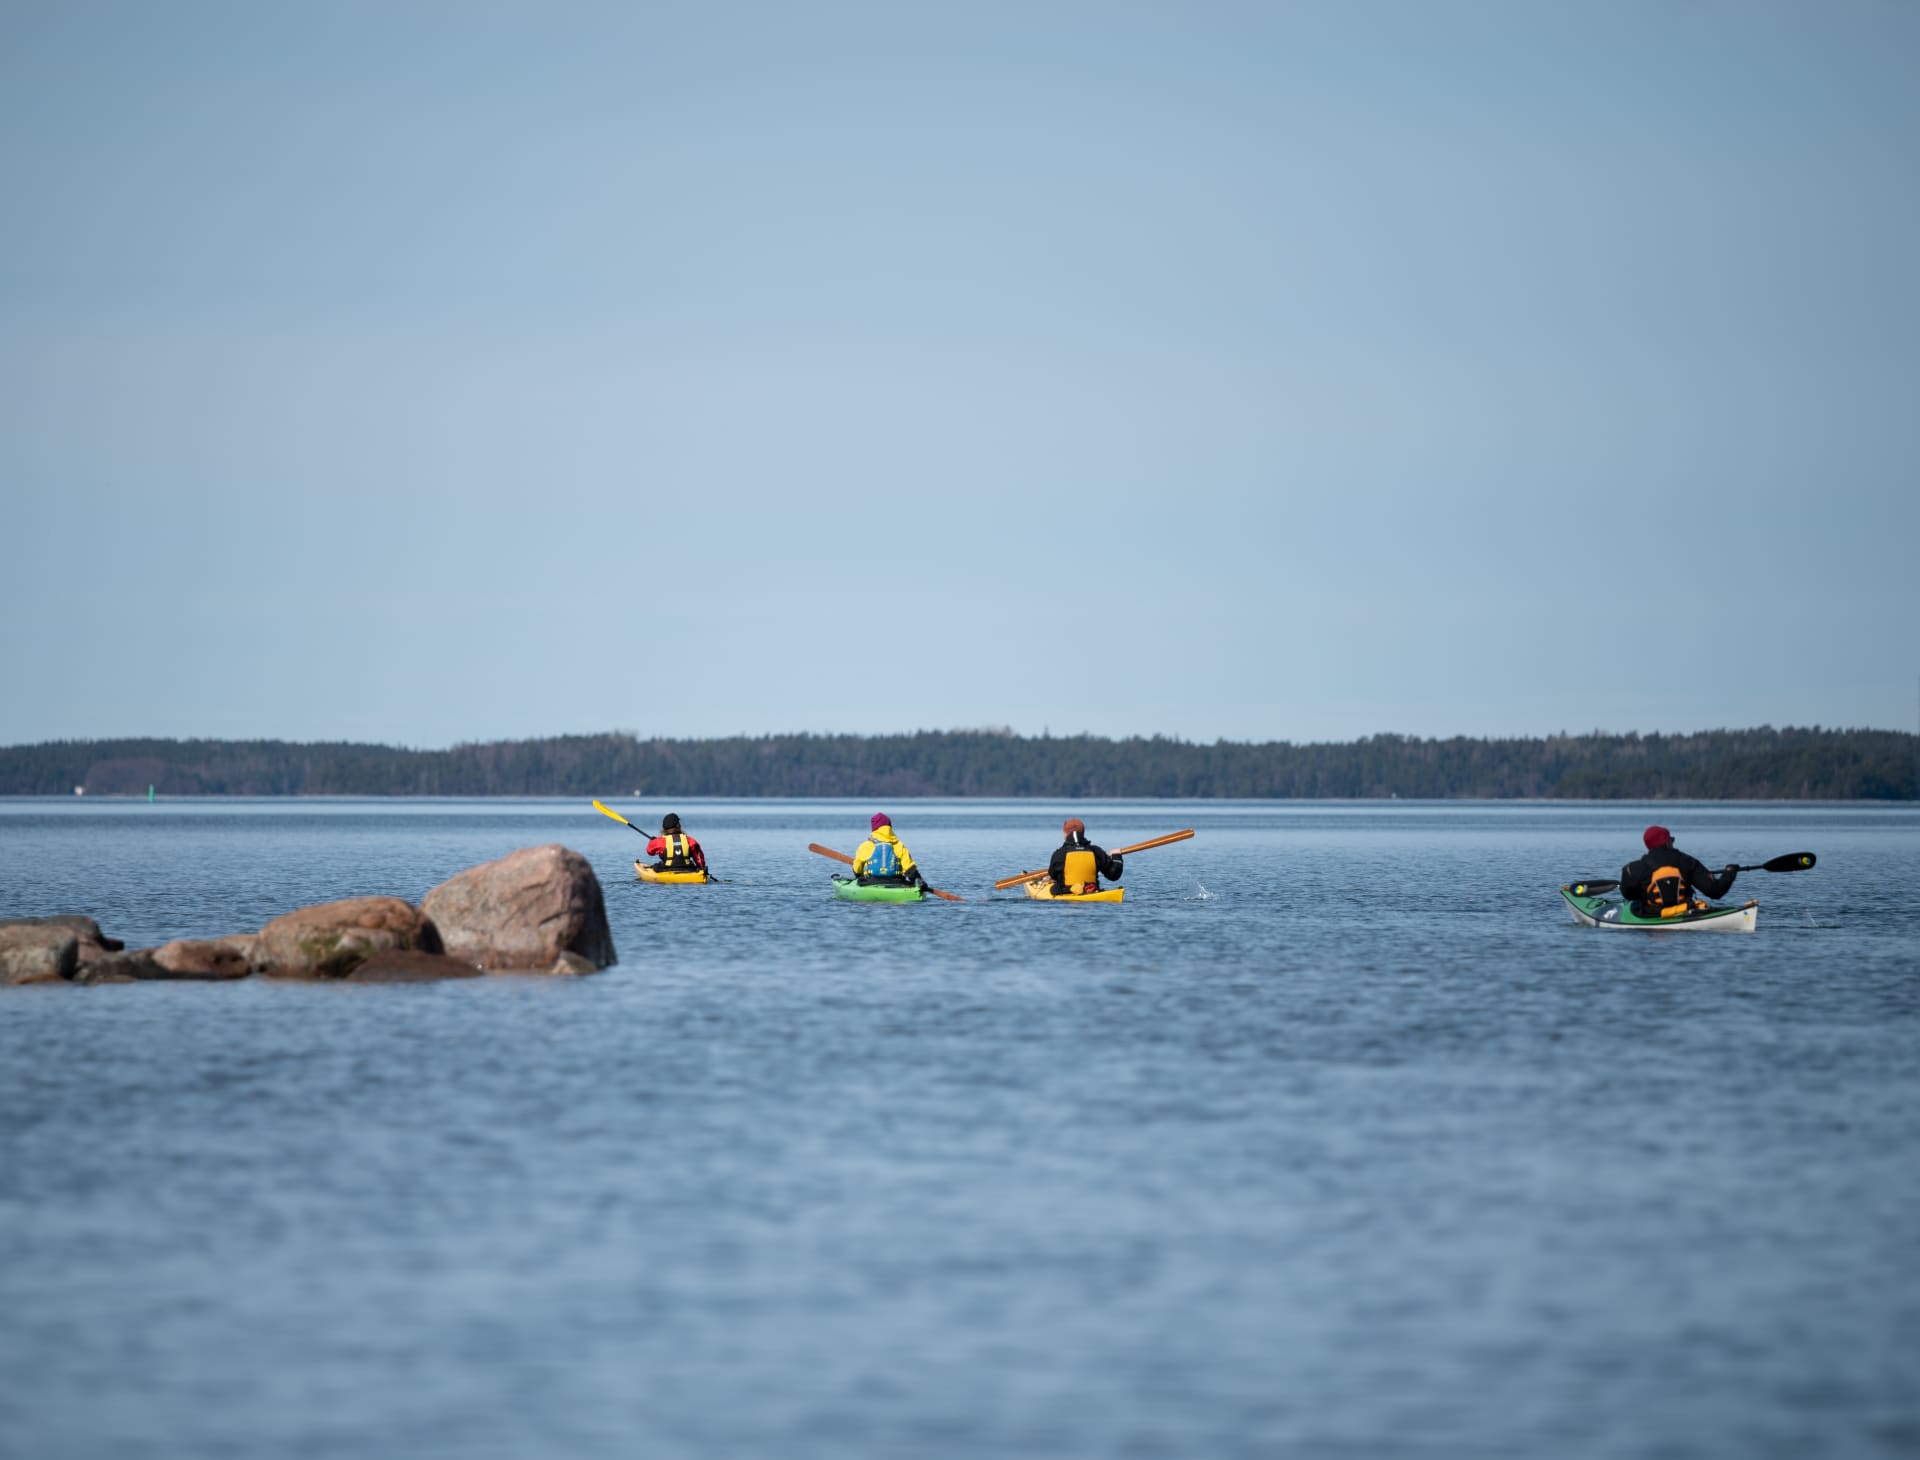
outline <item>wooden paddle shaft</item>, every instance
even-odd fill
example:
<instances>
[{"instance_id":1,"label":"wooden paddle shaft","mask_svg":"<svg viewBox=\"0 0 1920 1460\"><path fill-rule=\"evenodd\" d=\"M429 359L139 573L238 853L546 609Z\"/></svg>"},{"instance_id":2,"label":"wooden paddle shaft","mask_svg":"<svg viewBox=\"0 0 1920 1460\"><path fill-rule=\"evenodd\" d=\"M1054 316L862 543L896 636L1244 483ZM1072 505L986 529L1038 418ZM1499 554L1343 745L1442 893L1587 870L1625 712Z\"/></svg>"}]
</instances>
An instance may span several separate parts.
<instances>
[{"instance_id":1,"label":"wooden paddle shaft","mask_svg":"<svg viewBox=\"0 0 1920 1460\"><path fill-rule=\"evenodd\" d=\"M1195 834L1194 830L1186 829L1141 843L1117 849L1111 855L1122 856L1192 838ZM1047 869L1024 873L994 882L994 887L999 890L1037 880L1050 874Z\"/></svg>"}]
</instances>

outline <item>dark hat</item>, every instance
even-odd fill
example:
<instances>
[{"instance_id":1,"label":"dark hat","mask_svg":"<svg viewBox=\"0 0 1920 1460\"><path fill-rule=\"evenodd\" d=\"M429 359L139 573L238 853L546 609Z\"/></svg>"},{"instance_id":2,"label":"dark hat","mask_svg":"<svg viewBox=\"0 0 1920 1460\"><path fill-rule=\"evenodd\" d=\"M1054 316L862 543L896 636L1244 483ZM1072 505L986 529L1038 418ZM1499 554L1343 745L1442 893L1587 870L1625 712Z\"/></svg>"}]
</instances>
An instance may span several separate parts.
<instances>
[{"instance_id":1,"label":"dark hat","mask_svg":"<svg viewBox=\"0 0 1920 1460\"><path fill-rule=\"evenodd\" d=\"M890 817L885 813L876 813L872 816L869 829L876 830L883 826L890 826Z\"/></svg>"},{"instance_id":2,"label":"dark hat","mask_svg":"<svg viewBox=\"0 0 1920 1460\"><path fill-rule=\"evenodd\" d=\"M1643 834L1643 841L1648 851L1672 845L1673 839L1671 832L1663 826L1654 825L1648 827Z\"/></svg>"},{"instance_id":3,"label":"dark hat","mask_svg":"<svg viewBox=\"0 0 1920 1460\"><path fill-rule=\"evenodd\" d=\"M679 830L681 826L681 821L678 815L674 813L666 813L661 820L662 831Z\"/></svg>"}]
</instances>

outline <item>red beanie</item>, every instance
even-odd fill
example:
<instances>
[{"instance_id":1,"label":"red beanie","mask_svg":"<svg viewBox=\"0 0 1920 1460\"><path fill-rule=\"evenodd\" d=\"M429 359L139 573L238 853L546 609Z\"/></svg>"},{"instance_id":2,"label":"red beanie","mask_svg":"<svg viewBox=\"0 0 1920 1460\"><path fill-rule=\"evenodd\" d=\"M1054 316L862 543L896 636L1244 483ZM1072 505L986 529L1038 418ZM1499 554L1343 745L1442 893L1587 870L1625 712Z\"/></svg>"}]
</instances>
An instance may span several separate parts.
<instances>
[{"instance_id":1,"label":"red beanie","mask_svg":"<svg viewBox=\"0 0 1920 1460\"><path fill-rule=\"evenodd\" d=\"M1672 845L1673 837L1669 830L1662 826L1654 825L1648 827L1643 834L1643 841L1648 851Z\"/></svg>"},{"instance_id":2,"label":"red beanie","mask_svg":"<svg viewBox=\"0 0 1920 1460\"><path fill-rule=\"evenodd\" d=\"M890 826L890 817L884 813L876 813L871 817L870 829L876 830L883 826Z\"/></svg>"}]
</instances>

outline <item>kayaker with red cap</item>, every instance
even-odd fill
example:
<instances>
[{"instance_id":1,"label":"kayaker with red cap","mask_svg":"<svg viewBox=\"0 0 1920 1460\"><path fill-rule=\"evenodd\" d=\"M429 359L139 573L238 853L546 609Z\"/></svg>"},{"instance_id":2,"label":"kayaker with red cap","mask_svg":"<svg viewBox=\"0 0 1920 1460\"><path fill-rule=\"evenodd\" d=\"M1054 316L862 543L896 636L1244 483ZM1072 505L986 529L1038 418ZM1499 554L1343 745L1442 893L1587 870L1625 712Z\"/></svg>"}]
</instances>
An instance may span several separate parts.
<instances>
[{"instance_id":1,"label":"kayaker with red cap","mask_svg":"<svg viewBox=\"0 0 1920 1460\"><path fill-rule=\"evenodd\" d=\"M1716 874L1674 845L1671 831L1655 824L1644 831L1645 855L1621 868L1620 891L1637 916L1668 918L1683 915L1696 906L1696 896L1714 899L1723 898L1733 886L1739 868L1732 863Z\"/></svg>"},{"instance_id":2,"label":"kayaker with red cap","mask_svg":"<svg viewBox=\"0 0 1920 1460\"><path fill-rule=\"evenodd\" d=\"M851 867L859 885L878 885L925 886L924 880L910 853L894 832L888 814L876 812L870 820L871 834L856 851Z\"/></svg>"},{"instance_id":3,"label":"kayaker with red cap","mask_svg":"<svg viewBox=\"0 0 1920 1460\"><path fill-rule=\"evenodd\" d=\"M1101 875L1115 882L1123 876L1123 857L1110 854L1087 839L1084 822L1075 816L1063 822L1064 841L1051 857L1048 870L1054 893L1084 894L1097 891Z\"/></svg>"}]
</instances>

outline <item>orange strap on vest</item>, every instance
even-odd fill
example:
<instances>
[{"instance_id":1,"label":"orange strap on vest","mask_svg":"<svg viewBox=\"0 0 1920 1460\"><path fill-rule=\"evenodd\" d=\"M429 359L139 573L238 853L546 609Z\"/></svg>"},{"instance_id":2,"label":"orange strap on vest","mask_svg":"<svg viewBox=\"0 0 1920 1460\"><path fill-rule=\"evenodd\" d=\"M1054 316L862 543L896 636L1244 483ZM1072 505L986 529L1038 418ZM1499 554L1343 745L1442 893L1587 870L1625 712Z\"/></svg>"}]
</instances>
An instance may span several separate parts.
<instances>
[{"instance_id":1,"label":"orange strap on vest","mask_svg":"<svg viewBox=\"0 0 1920 1460\"><path fill-rule=\"evenodd\" d=\"M1678 866L1664 865L1655 869L1648 879L1647 903L1659 909L1662 919L1685 915L1691 907L1688 884Z\"/></svg>"}]
</instances>

